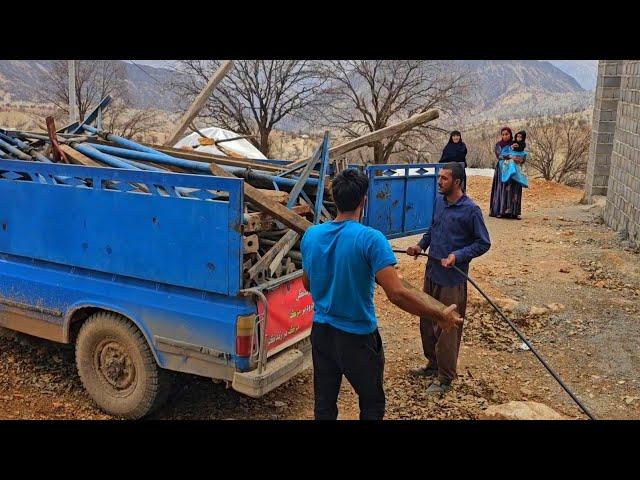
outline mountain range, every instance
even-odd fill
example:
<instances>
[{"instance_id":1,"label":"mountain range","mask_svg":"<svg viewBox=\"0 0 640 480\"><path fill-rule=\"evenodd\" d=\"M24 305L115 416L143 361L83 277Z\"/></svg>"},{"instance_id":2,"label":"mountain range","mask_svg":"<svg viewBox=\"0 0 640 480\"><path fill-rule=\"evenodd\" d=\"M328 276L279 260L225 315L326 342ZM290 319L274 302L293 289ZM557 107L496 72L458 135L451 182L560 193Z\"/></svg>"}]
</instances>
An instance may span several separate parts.
<instances>
[{"instance_id":1,"label":"mountain range","mask_svg":"<svg viewBox=\"0 0 640 480\"><path fill-rule=\"evenodd\" d=\"M463 70L472 78L476 86L468 98L471 108L465 114L469 123L487 119L516 118L584 110L592 105L597 67L597 61L478 60L446 61L451 67ZM134 106L141 109L154 108L170 111L176 111L176 98L166 89L166 85L175 72L169 68L176 61L162 60L123 61L129 90ZM7 104L15 102L37 102L35 91L42 86L43 75L50 67L50 62L41 60L0 60L0 100Z\"/></svg>"},{"instance_id":2,"label":"mountain range","mask_svg":"<svg viewBox=\"0 0 640 480\"><path fill-rule=\"evenodd\" d=\"M550 63L571 76L576 79L581 86L586 90L592 91L596 89L596 84L598 64L598 60L549 60Z\"/></svg>"}]
</instances>

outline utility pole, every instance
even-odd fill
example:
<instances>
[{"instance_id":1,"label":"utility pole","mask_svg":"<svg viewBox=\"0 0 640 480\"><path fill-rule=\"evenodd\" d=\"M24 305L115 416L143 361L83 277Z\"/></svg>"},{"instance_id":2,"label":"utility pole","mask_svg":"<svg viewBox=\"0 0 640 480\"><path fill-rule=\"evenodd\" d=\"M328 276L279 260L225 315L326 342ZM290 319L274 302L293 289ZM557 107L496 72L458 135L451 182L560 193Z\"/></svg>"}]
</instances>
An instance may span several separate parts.
<instances>
[{"instance_id":1,"label":"utility pole","mask_svg":"<svg viewBox=\"0 0 640 480\"><path fill-rule=\"evenodd\" d=\"M69 86L69 124L74 123L79 121L76 97L76 60L68 60Z\"/></svg>"}]
</instances>

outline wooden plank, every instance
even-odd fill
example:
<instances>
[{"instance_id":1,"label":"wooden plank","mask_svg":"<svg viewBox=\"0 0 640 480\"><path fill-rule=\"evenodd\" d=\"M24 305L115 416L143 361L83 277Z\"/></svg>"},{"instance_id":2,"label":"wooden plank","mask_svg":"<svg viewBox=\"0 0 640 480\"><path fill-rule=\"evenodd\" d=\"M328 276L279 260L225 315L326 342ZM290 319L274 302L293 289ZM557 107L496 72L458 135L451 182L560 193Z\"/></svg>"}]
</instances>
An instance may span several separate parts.
<instances>
[{"instance_id":1,"label":"wooden plank","mask_svg":"<svg viewBox=\"0 0 640 480\"><path fill-rule=\"evenodd\" d=\"M72 163L87 166L94 167L98 167L105 168L105 165L101 164L94 160L77 151L70 146L66 144L61 144L60 149L67 155L69 159Z\"/></svg>"},{"instance_id":2,"label":"wooden plank","mask_svg":"<svg viewBox=\"0 0 640 480\"><path fill-rule=\"evenodd\" d=\"M163 145L172 146L178 142L189 125L192 122L208 99L212 92L233 66L233 60L225 60L220 66L203 89L199 94L185 113L169 138Z\"/></svg>"},{"instance_id":3,"label":"wooden plank","mask_svg":"<svg viewBox=\"0 0 640 480\"><path fill-rule=\"evenodd\" d=\"M244 195L257 210L268 213L285 225L298 233L302 234L313 224L304 218L280 204L272 200L257 189L244 181ZM227 172L219 166L212 163L210 166L211 172L216 176L231 178L236 178L235 176Z\"/></svg>"},{"instance_id":4,"label":"wooden plank","mask_svg":"<svg viewBox=\"0 0 640 480\"><path fill-rule=\"evenodd\" d=\"M247 214L248 218L245 225L244 230L245 233L251 233L274 230L276 227L275 220L269 214L262 212L253 213ZM299 205L290 209L299 215L303 215L312 213L312 209L307 205Z\"/></svg>"},{"instance_id":5,"label":"wooden plank","mask_svg":"<svg viewBox=\"0 0 640 480\"><path fill-rule=\"evenodd\" d=\"M258 189L257 190L272 200L283 205L286 205L289 199L289 195L287 192L278 190Z\"/></svg>"},{"instance_id":6,"label":"wooden plank","mask_svg":"<svg viewBox=\"0 0 640 480\"><path fill-rule=\"evenodd\" d=\"M350 151L370 144L383 139L412 129L420 125L436 119L440 116L438 110L431 110L413 116L405 120L346 142L335 147L329 149L329 157L336 157L345 154ZM307 159L288 164L285 168L289 170L295 167L301 167L309 160Z\"/></svg>"},{"instance_id":7,"label":"wooden plank","mask_svg":"<svg viewBox=\"0 0 640 480\"><path fill-rule=\"evenodd\" d=\"M169 171L167 172L182 173L191 173L186 170L179 167L176 167L172 165L160 164L149 162L144 161L139 163L145 163L151 166L153 166L159 169Z\"/></svg>"}]
</instances>

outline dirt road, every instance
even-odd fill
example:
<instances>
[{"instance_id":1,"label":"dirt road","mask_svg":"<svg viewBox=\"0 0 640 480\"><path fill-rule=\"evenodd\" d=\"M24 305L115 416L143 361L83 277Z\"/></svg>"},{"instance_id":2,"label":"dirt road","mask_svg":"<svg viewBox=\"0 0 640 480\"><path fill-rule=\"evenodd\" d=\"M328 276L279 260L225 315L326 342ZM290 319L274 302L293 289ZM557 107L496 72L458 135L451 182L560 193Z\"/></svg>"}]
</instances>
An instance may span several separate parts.
<instances>
[{"instance_id":1,"label":"dirt road","mask_svg":"<svg viewBox=\"0 0 640 480\"><path fill-rule=\"evenodd\" d=\"M471 274L491 296L496 298L575 393L601 418L640 418L640 255L618 239L617 234L603 226L596 207L578 205L582 191L536 180L524 194L523 221L486 218L493 244L492 250L472 263ZM376 301L386 357L385 386L387 397L387 419L477 419L487 406L511 400L533 400L541 402L572 418L585 418L529 351L523 350L519 340L478 294L471 292L459 365L459 376L454 389L441 399L429 399L425 394L428 381L411 377L406 370L423 363L416 319L392 306L378 290ZM0 419L102 419L111 418L97 409L82 388L74 364L72 347L61 346L3 330L0 334ZM207 379L186 377L180 392L153 418L174 419L310 419L313 415L313 386L309 370L260 400L249 399ZM357 398L345 380L339 401L340 418L355 419L358 415ZM421 285L425 261L400 258L399 270L413 285ZM486 212L491 179L475 177L470 180L469 193ZM402 249L418 240L418 236L391 242Z\"/></svg>"}]
</instances>

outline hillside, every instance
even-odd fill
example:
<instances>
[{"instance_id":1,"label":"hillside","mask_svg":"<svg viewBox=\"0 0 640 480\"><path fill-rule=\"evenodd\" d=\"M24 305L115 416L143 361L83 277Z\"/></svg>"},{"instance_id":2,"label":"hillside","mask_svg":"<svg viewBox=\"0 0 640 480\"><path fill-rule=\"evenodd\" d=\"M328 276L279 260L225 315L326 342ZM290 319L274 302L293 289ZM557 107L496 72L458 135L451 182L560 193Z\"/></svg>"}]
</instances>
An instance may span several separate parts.
<instances>
[{"instance_id":1,"label":"hillside","mask_svg":"<svg viewBox=\"0 0 640 480\"><path fill-rule=\"evenodd\" d=\"M598 60L551 60L548 62L570 75L577 80L580 85L586 90L591 91L595 90L597 77L598 64Z\"/></svg>"},{"instance_id":2,"label":"hillside","mask_svg":"<svg viewBox=\"0 0 640 480\"><path fill-rule=\"evenodd\" d=\"M454 62L459 69L471 77L475 83L475 90L470 96L471 107L453 118L443 119L445 123L453 123L467 125L490 121L502 121L507 119L522 118L582 111L591 108L593 100L593 92L587 91L572 77L547 61L526 60L492 61L464 61Z\"/></svg>"},{"instance_id":3,"label":"hillside","mask_svg":"<svg viewBox=\"0 0 640 480\"><path fill-rule=\"evenodd\" d=\"M164 88L173 74L172 70L145 65L137 65L127 62L122 62L126 72L128 90L135 108L144 109L160 109L170 111L175 111L175 97ZM38 88L42 88L42 83L46 77L46 73L50 67L50 61L44 60L0 60L0 98L5 104L19 102L37 102L37 97L36 93Z\"/></svg>"},{"instance_id":4,"label":"hillside","mask_svg":"<svg viewBox=\"0 0 640 480\"><path fill-rule=\"evenodd\" d=\"M496 102L505 97L523 93L572 93L585 91L574 78L547 62L532 60L474 60L454 62L461 70L468 72L476 83L475 98L481 108L492 108Z\"/></svg>"}]
</instances>

